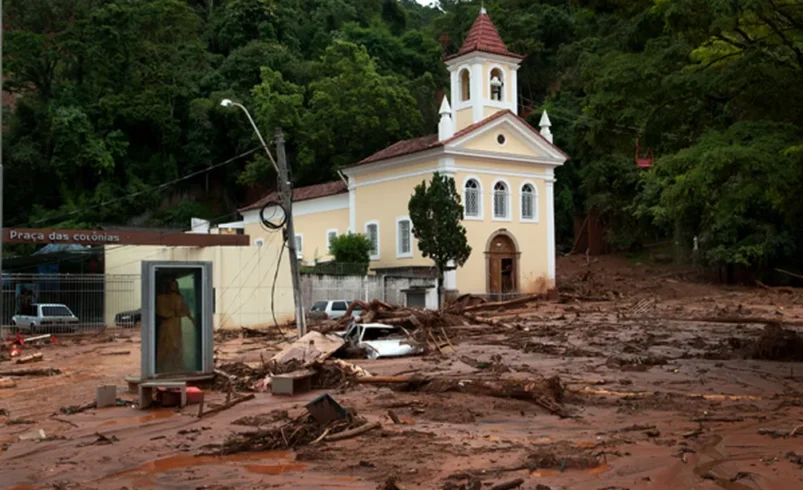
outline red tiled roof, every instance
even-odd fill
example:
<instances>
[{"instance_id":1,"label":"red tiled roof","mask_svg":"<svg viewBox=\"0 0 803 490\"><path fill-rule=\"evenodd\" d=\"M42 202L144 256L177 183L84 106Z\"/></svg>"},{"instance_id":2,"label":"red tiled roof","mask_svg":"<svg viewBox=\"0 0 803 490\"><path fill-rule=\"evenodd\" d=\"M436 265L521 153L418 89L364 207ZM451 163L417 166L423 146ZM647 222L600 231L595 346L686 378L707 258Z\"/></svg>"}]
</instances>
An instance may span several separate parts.
<instances>
[{"instance_id":1,"label":"red tiled roof","mask_svg":"<svg viewBox=\"0 0 803 490\"><path fill-rule=\"evenodd\" d=\"M399 141L388 147L360 161L355 165L361 165L398 156L410 154L443 145L438 140L438 134L433 134L412 139Z\"/></svg>"},{"instance_id":2,"label":"red tiled roof","mask_svg":"<svg viewBox=\"0 0 803 490\"><path fill-rule=\"evenodd\" d=\"M438 141L438 134L429 135L413 139L400 141L366 158L352 166L353 167L414 153L443 146L461 137L506 115L511 114L521 122L545 143L559 152L568 159L570 157L556 146L547 140L534 128L525 120L509 110L499 111L484 119L478 122L468 126L457 132L450 138L444 141Z\"/></svg>"},{"instance_id":3,"label":"red tiled roof","mask_svg":"<svg viewBox=\"0 0 803 490\"><path fill-rule=\"evenodd\" d=\"M341 180L337 180L331 182L315 185L296 188L293 192L293 202L298 202L318 198L330 196L348 192L346 184ZM238 210L241 212L260 208L267 203L278 199L278 192L272 192L258 201Z\"/></svg>"},{"instance_id":4,"label":"red tiled roof","mask_svg":"<svg viewBox=\"0 0 803 490\"><path fill-rule=\"evenodd\" d=\"M478 51L523 59L523 56L510 52L505 44L487 13L481 11L471 28L459 51L456 54L445 57L446 60L453 59L471 52Z\"/></svg>"}]
</instances>

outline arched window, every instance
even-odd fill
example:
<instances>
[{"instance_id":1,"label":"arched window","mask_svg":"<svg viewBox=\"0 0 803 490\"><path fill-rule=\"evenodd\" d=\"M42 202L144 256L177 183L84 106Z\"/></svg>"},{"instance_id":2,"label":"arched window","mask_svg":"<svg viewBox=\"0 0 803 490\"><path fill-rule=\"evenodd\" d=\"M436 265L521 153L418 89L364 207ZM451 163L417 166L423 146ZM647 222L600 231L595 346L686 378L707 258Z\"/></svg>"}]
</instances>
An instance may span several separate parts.
<instances>
[{"instance_id":1,"label":"arched window","mask_svg":"<svg viewBox=\"0 0 803 490\"><path fill-rule=\"evenodd\" d=\"M538 217L537 212L537 194L534 185L527 183L521 187L521 221L537 221Z\"/></svg>"},{"instance_id":2,"label":"arched window","mask_svg":"<svg viewBox=\"0 0 803 490\"><path fill-rule=\"evenodd\" d=\"M469 101L471 97L470 88L470 73L468 69L463 69L460 73L460 85L461 101Z\"/></svg>"},{"instance_id":3,"label":"arched window","mask_svg":"<svg viewBox=\"0 0 803 490\"><path fill-rule=\"evenodd\" d=\"M468 179L465 184L464 211L465 216L470 217L480 217L481 190L478 181L474 179Z\"/></svg>"},{"instance_id":4,"label":"arched window","mask_svg":"<svg viewBox=\"0 0 803 490\"><path fill-rule=\"evenodd\" d=\"M498 218L502 219L509 218L509 208L508 204L509 194L508 187L505 182L497 181L494 186L493 191L493 212L494 218Z\"/></svg>"},{"instance_id":5,"label":"arched window","mask_svg":"<svg viewBox=\"0 0 803 490\"><path fill-rule=\"evenodd\" d=\"M491 100L498 101L504 100L504 74L502 70L498 68L494 68L490 73L490 88Z\"/></svg>"}]
</instances>

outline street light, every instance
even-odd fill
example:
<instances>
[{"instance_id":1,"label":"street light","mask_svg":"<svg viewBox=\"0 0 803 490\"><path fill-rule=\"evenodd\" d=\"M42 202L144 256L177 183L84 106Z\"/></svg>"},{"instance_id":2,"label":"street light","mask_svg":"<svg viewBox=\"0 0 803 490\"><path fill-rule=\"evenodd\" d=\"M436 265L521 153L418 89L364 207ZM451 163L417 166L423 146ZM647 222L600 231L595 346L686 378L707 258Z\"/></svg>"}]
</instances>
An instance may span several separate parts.
<instances>
[{"instance_id":1,"label":"street light","mask_svg":"<svg viewBox=\"0 0 803 490\"><path fill-rule=\"evenodd\" d=\"M233 106L239 107L246 115L269 158L277 171L278 176L279 192L283 199L283 207L285 215L285 239L290 255L290 266L293 285L295 313L299 337L306 335L306 320L300 286L300 276L298 266L297 252L295 244L295 235L292 211L292 184L289 178L289 172L284 149L284 141L281 129L277 128L275 139L277 146L278 165L271 154L258 128L250 114L244 106L229 99L223 99L220 105L227 108Z\"/></svg>"},{"instance_id":2,"label":"street light","mask_svg":"<svg viewBox=\"0 0 803 490\"><path fill-rule=\"evenodd\" d=\"M263 148L267 154L274 167L280 174L278 165L277 164L269 150L264 139L249 112L243 105L235 102L229 99L223 99L221 102L221 106L227 108L232 106L239 107L246 115L260 141Z\"/></svg>"}]
</instances>

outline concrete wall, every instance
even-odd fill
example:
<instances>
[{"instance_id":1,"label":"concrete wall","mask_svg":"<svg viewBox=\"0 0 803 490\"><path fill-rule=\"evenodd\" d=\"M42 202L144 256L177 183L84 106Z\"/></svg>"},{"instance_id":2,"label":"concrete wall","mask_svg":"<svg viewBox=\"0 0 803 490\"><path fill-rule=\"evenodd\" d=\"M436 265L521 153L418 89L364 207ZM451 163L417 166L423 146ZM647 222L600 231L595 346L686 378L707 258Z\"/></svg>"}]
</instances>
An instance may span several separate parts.
<instances>
[{"instance_id":1,"label":"concrete wall","mask_svg":"<svg viewBox=\"0 0 803 490\"><path fill-rule=\"evenodd\" d=\"M215 312L213 322L215 328L230 328L268 326L273 324L273 311L271 307L271 289L276 269L280 245L279 239L260 247L210 247L110 246L106 247L105 264L107 274L140 274L142 260L207 261L213 262L213 282L215 290ZM276 319L282 323L294 318L294 306L288 256L285 249L276 282L274 302ZM105 322L114 325L115 305L122 304L121 294L131 295L131 292L122 292L107 286L105 301L106 305ZM141 284L138 280L132 298L127 298L126 303L141 306Z\"/></svg>"},{"instance_id":2,"label":"concrete wall","mask_svg":"<svg viewBox=\"0 0 803 490\"><path fill-rule=\"evenodd\" d=\"M425 286L430 284L434 285L434 281L416 278L404 278L372 275L366 276L340 276L309 274L302 274L301 281L301 286L304 305L308 310L314 302L322 300L359 300L368 302L374 299L379 299L394 305L406 306L406 294L402 292L412 286ZM426 308L437 309L437 295L436 288L427 289Z\"/></svg>"}]
</instances>

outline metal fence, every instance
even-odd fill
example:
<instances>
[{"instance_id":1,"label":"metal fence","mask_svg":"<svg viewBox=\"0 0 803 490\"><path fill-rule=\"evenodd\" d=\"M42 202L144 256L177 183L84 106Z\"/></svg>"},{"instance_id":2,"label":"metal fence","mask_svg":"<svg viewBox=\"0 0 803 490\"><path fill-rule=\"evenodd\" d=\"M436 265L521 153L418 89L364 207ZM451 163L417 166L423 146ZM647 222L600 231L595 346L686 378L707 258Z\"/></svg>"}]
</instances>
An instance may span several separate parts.
<instances>
[{"instance_id":1,"label":"metal fence","mask_svg":"<svg viewBox=\"0 0 803 490\"><path fill-rule=\"evenodd\" d=\"M122 328L138 326L135 321L120 321L115 319L119 313L140 309L140 277L136 275L72 274L2 274L2 307L0 314L2 332L4 336L17 331L24 333L82 333L101 330L105 328ZM39 310L33 306L42 304L63 305L69 309L76 319L66 320L60 316L54 320L49 320L45 317L37 319Z\"/></svg>"}]
</instances>

